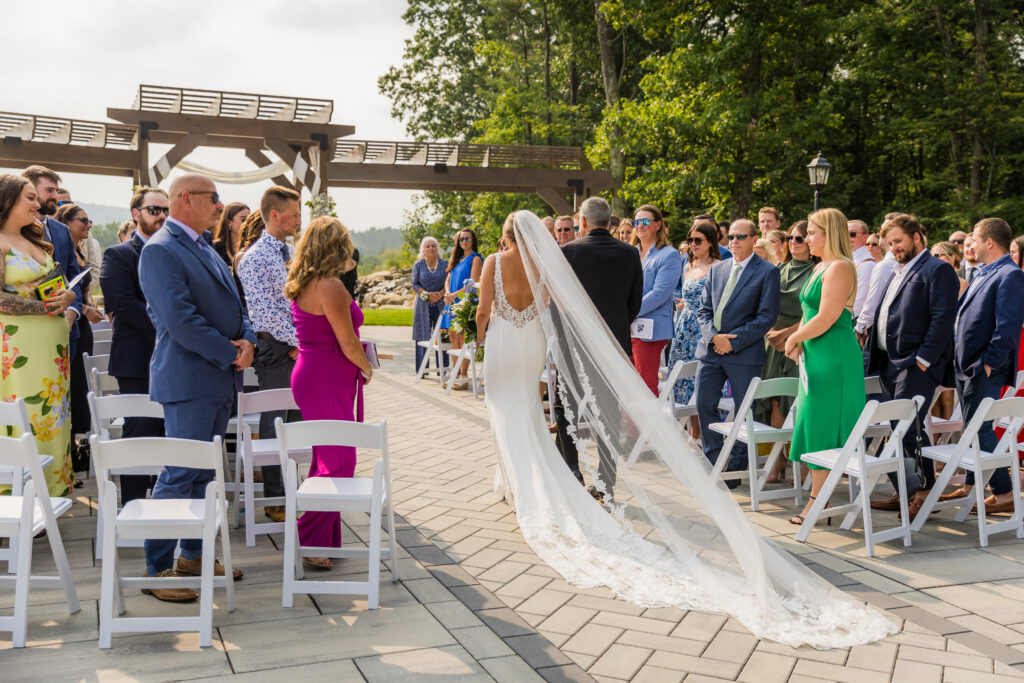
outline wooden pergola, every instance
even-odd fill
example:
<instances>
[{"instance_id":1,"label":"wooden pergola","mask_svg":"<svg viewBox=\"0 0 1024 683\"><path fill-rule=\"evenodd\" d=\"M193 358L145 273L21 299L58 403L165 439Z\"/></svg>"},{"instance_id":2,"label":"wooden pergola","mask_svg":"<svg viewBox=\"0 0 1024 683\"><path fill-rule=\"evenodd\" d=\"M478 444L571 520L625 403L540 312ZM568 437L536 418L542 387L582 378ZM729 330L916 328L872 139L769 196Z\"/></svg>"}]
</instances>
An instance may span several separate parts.
<instances>
[{"instance_id":1,"label":"wooden pergola","mask_svg":"<svg viewBox=\"0 0 1024 683\"><path fill-rule=\"evenodd\" d=\"M284 161L294 178L278 174L273 181L296 189L306 186L314 196L330 187L529 193L539 194L557 213L569 213L582 197L614 187L609 172L591 168L581 148L352 140L354 126L332 124L333 102L329 100L146 85L140 85L131 109L109 108L106 115L118 123L99 122L0 112L0 166L18 167L38 163L58 171L132 177L136 184L159 185L188 154L202 146L241 149L259 169L274 164L267 151ZM150 157L149 143L171 144L171 149L155 160Z\"/></svg>"}]
</instances>

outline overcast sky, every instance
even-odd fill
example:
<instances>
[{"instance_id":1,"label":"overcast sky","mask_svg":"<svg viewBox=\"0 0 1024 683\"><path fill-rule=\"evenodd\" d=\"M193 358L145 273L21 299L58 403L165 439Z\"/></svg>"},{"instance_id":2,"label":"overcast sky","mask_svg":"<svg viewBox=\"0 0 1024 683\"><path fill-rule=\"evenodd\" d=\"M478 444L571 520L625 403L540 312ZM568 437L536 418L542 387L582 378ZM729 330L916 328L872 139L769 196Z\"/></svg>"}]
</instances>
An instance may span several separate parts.
<instances>
[{"instance_id":1,"label":"overcast sky","mask_svg":"<svg viewBox=\"0 0 1024 683\"><path fill-rule=\"evenodd\" d=\"M0 70L0 111L106 121L106 107L130 108L139 83L331 99L334 103L333 123L355 125L357 139L406 140L402 124L390 116L390 102L377 92L377 79L392 65L400 63L404 40L413 34L401 19L406 0L180 0L148 4L133 0L50 0L42 5L0 0L4 26L5 67ZM392 190L332 189L339 217L354 231L377 226L398 226L413 193ZM71 174L61 174L75 201L126 206L130 197L131 179ZM229 171L254 169L241 151L206 149L196 151L187 158L212 168ZM255 207L269 180L258 184L219 186L225 201L242 200ZM153 145L150 159L156 160L166 147Z\"/></svg>"}]
</instances>

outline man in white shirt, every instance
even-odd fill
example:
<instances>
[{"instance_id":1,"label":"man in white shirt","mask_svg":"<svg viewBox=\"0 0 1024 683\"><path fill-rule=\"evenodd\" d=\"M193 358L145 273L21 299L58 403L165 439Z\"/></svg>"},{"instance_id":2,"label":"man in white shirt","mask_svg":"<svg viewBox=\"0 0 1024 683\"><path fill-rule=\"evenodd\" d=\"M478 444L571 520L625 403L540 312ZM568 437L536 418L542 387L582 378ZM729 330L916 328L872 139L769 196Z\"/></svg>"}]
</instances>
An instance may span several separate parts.
<instances>
[{"instance_id":1,"label":"man in white shirt","mask_svg":"<svg viewBox=\"0 0 1024 683\"><path fill-rule=\"evenodd\" d=\"M883 260L876 263L872 270L867 295L855 323L855 331L862 347L864 346L876 312L884 294L885 286L896 265L896 260L891 250L887 248ZM884 242L882 235L885 231L888 223L892 218L900 214L900 212L891 212L886 215L880 230L880 239Z\"/></svg>"},{"instance_id":2,"label":"man in white shirt","mask_svg":"<svg viewBox=\"0 0 1024 683\"><path fill-rule=\"evenodd\" d=\"M858 220L850 220L848 225L853 258L857 273L857 291L853 309L854 318L858 318L867 299L870 288L871 273L876 265L866 246L869 230L865 222Z\"/></svg>"}]
</instances>

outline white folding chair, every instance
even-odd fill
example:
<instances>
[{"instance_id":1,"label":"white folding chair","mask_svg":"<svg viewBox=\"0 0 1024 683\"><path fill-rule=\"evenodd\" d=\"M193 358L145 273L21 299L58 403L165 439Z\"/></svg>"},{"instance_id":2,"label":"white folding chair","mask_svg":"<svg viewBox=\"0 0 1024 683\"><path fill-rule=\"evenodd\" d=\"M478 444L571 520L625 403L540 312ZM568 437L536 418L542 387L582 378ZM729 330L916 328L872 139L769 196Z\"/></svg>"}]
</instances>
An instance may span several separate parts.
<instances>
[{"instance_id":1,"label":"white folding chair","mask_svg":"<svg viewBox=\"0 0 1024 683\"><path fill-rule=\"evenodd\" d=\"M445 394L450 394L457 379L458 369L464 360L468 360L470 369L470 379L474 398L480 398L481 388L483 384L483 365L476 360L478 344L474 341L466 343L459 349L448 349L446 352L449 358L450 369Z\"/></svg>"},{"instance_id":2,"label":"white folding chair","mask_svg":"<svg viewBox=\"0 0 1024 683\"><path fill-rule=\"evenodd\" d=\"M99 648L111 648L113 633L172 631L198 631L200 647L210 647L212 635L213 589L215 585L227 589L227 611L234 611L233 571L227 521L220 436L209 442L155 437L102 441L94 435L90 439L92 457L97 461L97 485L102 513L108 521L103 530L104 553L99 607L100 617ZM121 539L202 539L202 567L200 577L125 577L120 574L117 547ZM203 499L138 499L128 502L119 512L116 508L117 490L109 475L126 471L136 472L138 467L161 467L166 466L214 470L214 478L208 485ZM198 616L180 617L119 617L125 612L124 587L188 587L200 589L200 610ZM219 534L225 576L214 577L215 546Z\"/></svg>"},{"instance_id":3,"label":"white folding chair","mask_svg":"<svg viewBox=\"0 0 1024 683\"><path fill-rule=\"evenodd\" d=\"M961 523L965 521L973 505L977 507L978 526L980 545L986 548L990 534L1013 530L1018 538L1024 538L1024 526L1022 512L1019 459L1017 453L1016 437L1024 422L1024 397L1010 397L997 400L988 397L982 401L964 430L958 443L926 447L921 450L923 456L945 465L913 522L912 529L920 530L932 512L948 507L960 507L953 520ZM985 487L995 469L1010 466L1014 511L1009 520L989 523L985 511ZM938 500L958 467L974 473L975 481L971 496L945 501ZM997 421L1008 417L1007 429L992 453L980 450L978 433L985 422Z\"/></svg>"},{"instance_id":4,"label":"white folding chair","mask_svg":"<svg viewBox=\"0 0 1024 683\"><path fill-rule=\"evenodd\" d=\"M695 378L695 386L688 403L674 403L674 394L670 394L673 398L673 414L677 420L683 421L684 427L689 430L689 418L698 416L696 401L697 397L696 376L700 366L700 361L693 360L684 362L682 370L677 379ZM732 397L722 397L719 401L718 410L726 414L726 419L731 420L735 413L735 403Z\"/></svg>"},{"instance_id":5,"label":"white folding chair","mask_svg":"<svg viewBox=\"0 0 1024 683\"><path fill-rule=\"evenodd\" d=\"M256 534L279 533L285 529L284 522L256 522L256 509L268 506L280 506L285 504L284 496L266 497L256 495L258 489L262 492L263 486L254 482L256 467L279 464L277 439L264 434L258 439L252 439L253 429L246 420L237 421L236 442L236 460L234 474L232 506L235 528L239 526L240 518L244 516L246 545L250 547L255 545ZM242 415L254 415L258 418L264 411L299 410L290 388L280 388L238 394L238 413ZM291 456L309 462L312 457L312 450L308 449L295 451Z\"/></svg>"},{"instance_id":6,"label":"white folding chair","mask_svg":"<svg viewBox=\"0 0 1024 683\"><path fill-rule=\"evenodd\" d=\"M18 435L33 433L24 400L20 398L10 402L0 402L0 427L16 427ZM31 479L31 473L29 469L22 467L11 467L0 465L0 485L10 485L12 495L18 496L22 494L22 486ZM0 548L0 562L6 561L8 565L8 573L16 573L16 564L18 537L11 537L7 548ZM54 458L49 455L39 455L40 467L44 469L54 462Z\"/></svg>"},{"instance_id":7,"label":"white folding chair","mask_svg":"<svg viewBox=\"0 0 1024 683\"><path fill-rule=\"evenodd\" d=\"M98 395L90 391L87 396L92 426L91 434L104 441L121 438L121 430L124 418L164 418L163 405L152 401L144 394L124 394ZM101 541L103 537L104 517L102 506L96 515L97 525L95 552L95 559L103 559L103 545ZM118 474L127 475L158 475L163 466L138 467L132 471L124 470ZM143 539L120 538L118 547L143 547ZM115 500L115 510L119 507Z\"/></svg>"},{"instance_id":8,"label":"white folding chair","mask_svg":"<svg viewBox=\"0 0 1024 683\"><path fill-rule=\"evenodd\" d=\"M1024 388L1024 369L1017 372L1014 386L1006 391L1004 397L1010 397L1019 396ZM1011 418L1007 417L1002 417L993 424L993 428L1000 428L1007 429L1010 425ZM1020 444L1020 450L1024 454L1024 444ZM959 400L955 403L959 411Z\"/></svg>"},{"instance_id":9,"label":"white folding chair","mask_svg":"<svg viewBox=\"0 0 1024 683\"><path fill-rule=\"evenodd\" d=\"M29 431L18 437L0 437L0 466L12 472L28 471L29 479L22 485L20 476L14 478L19 492L0 496L0 537L7 537L11 546L8 550L16 564L16 571L13 576L0 574L0 583L14 586L15 594L13 615L0 617L0 631L12 631L13 648L25 647L30 588L62 588L71 614L77 613L80 608L69 565L56 519L71 509L72 501L68 498L50 498L34 437ZM45 529L58 576L32 576L33 537ZM14 678L17 672L9 671Z\"/></svg>"},{"instance_id":10,"label":"white folding chair","mask_svg":"<svg viewBox=\"0 0 1024 683\"><path fill-rule=\"evenodd\" d=\"M442 316L439 316L428 340L417 342L417 346L426 350L417 372L416 383L420 381L426 373L437 373L440 385L444 385L450 367L443 364L446 352L452 347L450 343L441 341L441 328ZM435 367L431 367L432 360Z\"/></svg>"},{"instance_id":11,"label":"white folding chair","mask_svg":"<svg viewBox=\"0 0 1024 683\"><path fill-rule=\"evenodd\" d=\"M100 341L111 341L113 336L113 331L111 327L100 328L93 326L92 328L94 344Z\"/></svg>"},{"instance_id":12,"label":"white folding chair","mask_svg":"<svg viewBox=\"0 0 1024 683\"><path fill-rule=\"evenodd\" d=\"M737 411L737 420L709 424L709 429L723 435L724 442L718 458L712 469L714 475L724 480L748 479L752 511L759 511L759 501L792 497L798 506L802 500L802 489L800 479L800 463L793 462L794 483L792 488L764 491L764 486L785 446L793 437L793 427L799 383L798 378L779 378L764 380L754 377ZM756 421L753 414L756 401L787 397L794 400L781 428L775 428ZM723 471L737 440L747 445L747 471ZM762 442L774 444L762 470L760 465L759 446Z\"/></svg>"},{"instance_id":13,"label":"white folding chair","mask_svg":"<svg viewBox=\"0 0 1024 683\"><path fill-rule=\"evenodd\" d=\"M859 515L863 514L865 543L868 557L874 557L874 544L901 537L905 546L911 546L911 528L909 520L905 472L903 464L903 437L915 422L918 410L924 403L924 397L917 396L912 399L902 399L880 403L873 400L867 403L843 447L808 453L801 456L803 462L829 469L830 473L818 494L796 536L797 541L802 542L806 540L819 518L845 515L840 528L848 530ZM896 473L901 516L899 527L874 532L870 503L870 496L880 478L892 472ZM844 474L849 477L852 486L855 479L859 481L859 492L851 503L825 508ZM888 428L892 421L899 421L892 429L886 444L877 455L872 455L866 443L871 426L884 424Z\"/></svg>"},{"instance_id":14,"label":"white folding chair","mask_svg":"<svg viewBox=\"0 0 1024 683\"><path fill-rule=\"evenodd\" d=\"M285 423L279 417L275 422L278 437L279 461L285 474L286 506L283 594L282 606L292 608L294 593L368 595L368 609L378 609L379 603L380 565L381 559L391 561L392 582L398 582L398 560L392 503L387 426L386 419L375 425L348 421L328 420ZM368 547L329 548L299 546L297 516L304 511L366 512L370 517ZM309 477L299 486L297 463L290 453L315 446L343 446L380 451L380 460L375 463L372 478L360 477L343 478ZM339 581L303 580L302 556L339 558L366 557L368 561L368 581ZM381 528L386 525L389 547L381 549Z\"/></svg>"},{"instance_id":15,"label":"white folding chair","mask_svg":"<svg viewBox=\"0 0 1024 683\"><path fill-rule=\"evenodd\" d=\"M92 383L93 379L93 370L95 369L105 373L109 371L109 355L91 355L87 353L83 353L83 360L87 383L89 391L97 391Z\"/></svg>"},{"instance_id":16,"label":"white folding chair","mask_svg":"<svg viewBox=\"0 0 1024 683\"><path fill-rule=\"evenodd\" d=\"M666 379L661 384L658 399L659 404L665 412L671 415L673 414L674 397L673 388L676 381L683 372L685 364L683 361L677 361L673 366L671 371ZM626 459L626 467L632 467L636 462L646 446L647 440L641 432L634 445Z\"/></svg>"},{"instance_id":17,"label":"white folding chair","mask_svg":"<svg viewBox=\"0 0 1024 683\"><path fill-rule=\"evenodd\" d=\"M112 344L112 340L104 340L100 341L94 341L93 348L93 355L109 355Z\"/></svg>"}]
</instances>

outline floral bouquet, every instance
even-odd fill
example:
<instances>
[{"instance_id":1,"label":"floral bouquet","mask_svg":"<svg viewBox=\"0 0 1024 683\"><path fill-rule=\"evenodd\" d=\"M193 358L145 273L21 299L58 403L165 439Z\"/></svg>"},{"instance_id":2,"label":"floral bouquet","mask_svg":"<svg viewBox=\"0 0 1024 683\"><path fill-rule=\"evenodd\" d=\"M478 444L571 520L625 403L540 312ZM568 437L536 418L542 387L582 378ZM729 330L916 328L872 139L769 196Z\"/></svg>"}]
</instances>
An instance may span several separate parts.
<instances>
[{"instance_id":1,"label":"floral bouquet","mask_svg":"<svg viewBox=\"0 0 1024 683\"><path fill-rule=\"evenodd\" d=\"M476 340L477 336L476 315L479 302L479 294L476 283L467 278L464 282L464 289L461 299L451 306L452 312L452 328L455 332L464 336L464 342L467 344ZM476 360L481 361L483 357L483 347L477 349Z\"/></svg>"}]
</instances>

